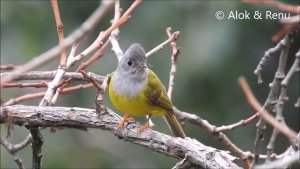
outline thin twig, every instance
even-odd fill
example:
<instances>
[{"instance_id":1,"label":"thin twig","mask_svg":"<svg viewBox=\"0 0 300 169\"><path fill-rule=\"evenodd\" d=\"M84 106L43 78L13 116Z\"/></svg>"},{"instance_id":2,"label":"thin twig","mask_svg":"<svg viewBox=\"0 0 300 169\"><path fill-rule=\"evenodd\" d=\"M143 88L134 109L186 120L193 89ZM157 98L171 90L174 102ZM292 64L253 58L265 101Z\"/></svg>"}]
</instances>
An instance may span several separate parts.
<instances>
[{"instance_id":1,"label":"thin twig","mask_svg":"<svg viewBox=\"0 0 300 169\"><path fill-rule=\"evenodd\" d=\"M107 48L109 44L109 40L107 40L96 53L85 62L82 62L76 71L77 73L79 70L83 70L85 69L93 63L102 57L106 48Z\"/></svg>"},{"instance_id":2,"label":"thin twig","mask_svg":"<svg viewBox=\"0 0 300 169\"><path fill-rule=\"evenodd\" d=\"M249 124L251 122L259 117L259 114L257 113L251 116L246 119L244 119L236 123L229 125L225 125L215 128L215 132L222 132L234 129L238 127L244 126Z\"/></svg>"},{"instance_id":3,"label":"thin twig","mask_svg":"<svg viewBox=\"0 0 300 169\"><path fill-rule=\"evenodd\" d=\"M255 73L258 77L258 83L262 83L261 72L263 70L263 66L264 66L266 61L277 52L281 50L290 40L289 35L286 35L275 47L271 48L265 52L264 56L261 59L258 65L254 71L254 75Z\"/></svg>"},{"instance_id":4,"label":"thin twig","mask_svg":"<svg viewBox=\"0 0 300 169\"><path fill-rule=\"evenodd\" d=\"M50 0L51 6L54 14L57 30L59 42L60 46L61 45L64 39L63 24L61 19L58 5L57 0ZM65 49L61 52L60 66L61 65L62 67L66 66L67 58L67 53Z\"/></svg>"},{"instance_id":5,"label":"thin twig","mask_svg":"<svg viewBox=\"0 0 300 169\"><path fill-rule=\"evenodd\" d=\"M270 90L267 98L262 108L267 112L269 112L273 110L274 109L274 105L277 103L280 91L280 84L285 75L285 71L287 60L289 48L292 38L295 34L291 33L288 33L280 43L282 44L280 48L276 49L277 50L281 49L281 54L280 52L278 67L273 80L271 84L270 85ZM253 162L253 166L254 165L258 164L260 158L259 158L261 146L264 139L264 135L266 128L266 123L261 117L260 119L256 125L257 129L256 136L254 144L254 151L255 157Z\"/></svg>"},{"instance_id":6,"label":"thin twig","mask_svg":"<svg viewBox=\"0 0 300 169\"><path fill-rule=\"evenodd\" d=\"M44 81L40 81L42 82L28 83L20 83L22 82L16 83L8 83L3 85L3 88L22 88L29 87L40 88L47 87L48 82Z\"/></svg>"},{"instance_id":7,"label":"thin twig","mask_svg":"<svg viewBox=\"0 0 300 169\"><path fill-rule=\"evenodd\" d=\"M102 90L101 85L95 80L90 76L83 70L78 71L85 77L83 78L85 78L90 81L91 81L93 85L97 88L98 92L100 90Z\"/></svg>"},{"instance_id":8,"label":"thin twig","mask_svg":"<svg viewBox=\"0 0 300 169\"><path fill-rule=\"evenodd\" d=\"M24 101L33 99L43 97L45 94L45 92L36 92L38 93L34 93L26 94L16 98L12 98L3 104L3 106L14 105L20 103Z\"/></svg>"},{"instance_id":9,"label":"thin twig","mask_svg":"<svg viewBox=\"0 0 300 169\"><path fill-rule=\"evenodd\" d=\"M169 77L170 77L169 80L168 93L167 91L168 96L171 100L172 96L172 94L174 85L174 81L177 68L177 61L178 57L181 52L181 49L176 45L175 41L174 41L170 43L170 45L172 48L171 63L171 67ZM171 29L171 27L167 27L169 28L166 28L166 32L169 38L173 37L172 36ZM177 40L180 36L179 32L176 38Z\"/></svg>"},{"instance_id":10,"label":"thin twig","mask_svg":"<svg viewBox=\"0 0 300 169\"><path fill-rule=\"evenodd\" d=\"M112 47L112 51L114 51L114 52L117 57L118 61L120 61L122 56L123 56L123 52L119 45L118 40L119 40L119 36L120 32L118 27L112 31L109 39L111 43ZM120 7L120 0L116 0L115 3L114 18L112 24L116 23L119 19L121 15L122 9Z\"/></svg>"},{"instance_id":11,"label":"thin twig","mask_svg":"<svg viewBox=\"0 0 300 169\"><path fill-rule=\"evenodd\" d=\"M179 37L180 33L181 32L177 31L175 32L174 32L170 38L165 41L154 48L148 52L146 53L146 57L149 57L160 50L161 50L167 45L172 42L175 42Z\"/></svg>"},{"instance_id":12,"label":"thin twig","mask_svg":"<svg viewBox=\"0 0 300 169\"><path fill-rule=\"evenodd\" d=\"M281 86L280 95L277 102L275 106L276 115L276 119L281 123L284 125L286 125L284 120L283 113L284 104L286 103L288 99L287 94L287 87L292 75L296 72L297 68L299 65L299 55L297 58L297 53L295 59L295 60L287 75L281 82ZM267 146L267 150L268 160L270 160L270 157L273 152L275 141L277 137L278 133L278 130L275 128L274 127L272 135L269 142ZM280 70L283 72L284 72L284 70ZM285 52L288 53L288 51ZM284 75L283 76L284 78Z\"/></svg>"}]
</instances>

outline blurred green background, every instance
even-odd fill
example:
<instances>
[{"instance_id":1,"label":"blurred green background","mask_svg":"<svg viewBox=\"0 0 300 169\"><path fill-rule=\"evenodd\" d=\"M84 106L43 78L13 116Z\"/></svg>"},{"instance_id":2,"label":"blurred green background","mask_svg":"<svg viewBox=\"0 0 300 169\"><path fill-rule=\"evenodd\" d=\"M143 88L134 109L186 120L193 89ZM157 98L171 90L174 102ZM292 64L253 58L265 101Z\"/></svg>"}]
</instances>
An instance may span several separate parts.
<instances>
[{"instance_id":1,"label":"blurred green background","mask_svg":"<svg viewBox=\"0 0 300 169\"><path fill-rule=\"evenodd\" d=\"M215 13L220 10L227 14L233 10L253 12L257 10L262 12L269 10L276 12L280 11L264 6L241 3L237 1L144 1L132 14L132 18L120 28L120 46L125 51L128 46L135 42L142 44L147 52L148 51L168 38L164 30L170 25L174 31L181 31L181 36L176 45L181 46L182 52L178 60L174 91L172 101L181 110L197 114L217 126L230 124L251 116L254 112L247 102L240 88L237 84L237 78L242 75L246 77L255 95L262 104L265 100L269 91L269 84L273 78L278 62L278 54L270 59L264 68L262 75L264 83L257 86L256 77L253 72L265 51L275 45L270 38L282 27L277 20L226 20L219 20L215 19ZM91 129L87 132L70 129L64 129L52 134L48 129L42 131L44 137L43 156L43 168L172 168L178 160L151 151L143 147L126 142L120 140L111 133L106 131ZM1 0L1 64L22 64L54 46L58 43L56 28L52 10L49 1L17 1ZM99 5L99 1L59 1L60 10L66 36L79 27ZM285 105L284 114L286 122L294 131L299 131L299 110L293 106L299 94L299 73L292 80L288 89L289 102ZM80 107L93 108L96 89L92 88L74 92L72 94L59 97L57 106ZM251 124L225 133L238 147L245 151L252 151L256 132L255 122ZM149 63L166 86L169 79L171 48L167 46L165 49L157 53L149 59ZM116 68L117 60L109 46L103 57L86 70L105 76ZM207 133L195 126L188 124L184 127L188 136L198 140L206 145L222 149L227 149ZM99 32L109 27L114 11L110 11L99 25L80 42L78 51L85 49L97 36ZM1 90L1 97L4 101L25 94L44 90L46 89L9 89ZM1 168L17 168L12 157L1 145ZM15 136L7 139L13 143L17 143L25 138L29 132L26 128L15 126ZM18 153L27 168L31 168L31 146L27 147ZM288 140L280 134L276 142L276 153L281 154L289 145ZM162 119L154 116L155 129L165 133L170 133ZM288 63L289 68L293 62L295 52L299 47L299 33L292 46ZM59 62L58 58L37 70L55 70ZM264 154L272 131L268 125L262 150ZM121 7L125 10L129 7L132 1L121 1ZM6 137L7 125L1 124L1 137ZM38 105L40 99L20 103L23 104ZM297 0L284 1L290 4L300 5ZM114 110L107 98L105 105ZM75 70L79 66L79 62L69 70ZM139 121L145 121L142 117Z\"/></svg>"}]
</instances>

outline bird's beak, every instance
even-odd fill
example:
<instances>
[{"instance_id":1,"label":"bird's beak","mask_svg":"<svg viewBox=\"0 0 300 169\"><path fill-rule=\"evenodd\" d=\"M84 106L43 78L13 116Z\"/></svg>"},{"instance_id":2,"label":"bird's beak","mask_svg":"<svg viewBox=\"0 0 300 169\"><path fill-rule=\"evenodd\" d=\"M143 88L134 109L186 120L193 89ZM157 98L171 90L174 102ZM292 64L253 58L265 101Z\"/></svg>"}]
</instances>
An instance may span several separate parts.
<instances>
[{"instance_id":1,"label":"bird's beak","mask_svg":"<svg viewBox=\"0 0 300 169\"><path fill-rule=\"evenodd\" d=\"M144 64L140 64L139 67L142 68L148 68L147 64L143 63Z\"/></svg>"}]
</instances>

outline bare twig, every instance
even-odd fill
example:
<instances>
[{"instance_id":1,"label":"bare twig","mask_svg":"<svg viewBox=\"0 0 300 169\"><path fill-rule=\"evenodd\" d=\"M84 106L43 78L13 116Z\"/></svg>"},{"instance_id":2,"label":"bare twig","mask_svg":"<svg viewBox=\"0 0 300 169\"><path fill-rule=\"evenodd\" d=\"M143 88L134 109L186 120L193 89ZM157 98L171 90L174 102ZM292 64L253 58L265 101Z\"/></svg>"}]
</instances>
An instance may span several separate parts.
<instances>
[{"instance_id":1,"label":"bare twig","mask_svg":"<svg viewBox=\"0 0 300 169\"><path fill-rule=\"evenodd\" d=\"M123 52L119 45L118 41L119 37L119 35L120 31L119 31L118 27L112 31L109 40L110 38L111 46L112 44L112 49L117 57L118 61L120 61L122 56L123 56ZM120 0L116 0L115 5L114 16L113 23L116 23L119 19L121 15L122 9L120 7Z\"/></svg>"},{"instance_id":2,"label":"bare twig","mask_svg":"<svg viewBox=\"0 0 300 169\"><path fill-rule=\"evenodd\" d=\"M112 110L106 109L100 116L93 110L89 109L65 107L44 107L32 106L17 105L13 106L0 107L0 122L4 123L5 116L9 115L14 117L14 124L25 125L30 128L35 127L51 127L55 126L70 127L70 126L77 127L97 128L113 132L119 139L123 139L132 143L144 146L144 147L160 153L181 159L188 155L190 162L199 168L238 168L238 166L231 161L236 159L227 153L227 152L203 145L195 139L187 138L183 139L178 137L176 138L158 132L153 130L146 130L142 133L138 133L138 128L141 126L137 123L131 123L126 126L122 130L118 130L117 127L121 119L121 117L111 111Z\"/></svg>"},{"instance_id":3,"label":"bare twig","mask_svg":"<svg viewBox=\"0 0 300 169\"><path fill-rule=\"evenodd\" d=\"M261 72L263 70L263 66L264 66L266 61L277 52L279 51L289 43L290 39L290 35L286 35L275 47L271 48L267 51L266 51L264 55L261 59L257 67L254 71L254 72L258 77L258 83L262 83Z\"/></svg>"},{"instance_id":4,"label":"bare twig","mask_svg":"<svg viewBox=\"0 0 300 169\"><path fill-rule=\"evenodd\" d=\"M295 55L295 60L292 66L287 74L283 80L282 79L281 85L286 86L287 86L293 74L299 71L300 50L298 50L298 51Z\"/></svg>"},{"instance_id":5,"label":"bare twig","mask_svg":"<svg viewBox=\"0 0 300 169\"><path fill-rule=\"evenodd\" d=\"M97 60L101 58L103 55L105 50L108 46L109 44L109 40L107 40L96 53L85 62L82 62L76 71L77 73L79 70L83 70L85 69Z\"/></svg>"},{"instance_id":6,"label":"bare twig","mask_svg":"<svg viewBox=\"0 0 300 169\"><path fill-rule=\"evenodd\" d=\"M83 70L80 70L80 72L87 80L91 81L93 85L97 88L98 91L102 89L100 84L96 81Z\"/></svg>"},{"instance_id":7,"label":"bare twig","mask_svg":"<svg viewBox=\"0 0 300 169\"><path fill-rule=\"evenodd\" d=\"M61 45L64 39L63 24L61 19L58 5L57 0L50 0L50 1L54 15L57 29L58 36L60 46ZM63 67L66 66L67 58L67 54L65 48L61 53L60 65Z\"/></svg>"},{"instance_id":8,"label":"bare twig","mask_svg":"<svg viewBox=\"0 0 300 169\"><path fill-rule=\"evenodd\" d=\"M172 42L175 42L179 37L180 33L181 32L177 31L175 32L174 32L170 38L165 41L154 48L148 52L146 53L146 57L149 57L160 50L161 50L167 45Z\"/></svg>"},{"instance_id":9,"label":"bare twig","mask_svg":"<svg viewBox=\"0 0 300 169\"><path fill-rule=\"evenodd\" d=\"M289 49L292 39L292 37L296 34L290 33L289 32L280 43L282 43L281 48L280 46L281 53L279 57L279 61L277 70L274 76L274 78L271 84L270 85L270 90L267 98L262 108L267 112L273 111L271 110L274 109L274 105L277 103L280 91L280 84L283 78L284 78L286 65L288 54ZM254 151L255 157L253 163L254 164L258 164L259 160L260 150L262 143L264 139L264 135L266 127L266 125L265 121L261 117L257 124L256 125L257 128L256 137L254 144Z\"/></svg>"},{"instance_id":10,"label":"bare twig","mask_svg":"<svg viewBox=\"0 0 300 169\"><path fill-rule=\"evenodd\" d=\"M169 80L168 93L167 93L169 98L171 99L172 98L172 94L174 85L174 80L177 68L177 65L176 67L178 57L181 51L181 49L176 45L175 41L174 41L170 43L171 48L172 47L171 64L170 74L169 77L170 77ZM171 29L171 27L168 27L166 30L166 32L169 38L173 37L172 36ZM176 38L177 39L178 39L180 34L178 34Z\"/></svg>"},{"instance_id":11,"label":"bare twig","mask_svg":"<svg viewBox=\"0 0 300 169\"><path fill-rule=\"evenodd\" d=\"M38 92L36 93L32 93L23 95L17 98L12 98L3 104L3 106L6 106L13 105L17 104L26 100L29 100L42 97L45 95L45 92Z\"/></svg>"},{"instance_id":12,"label":"bare twig","mask_svg":"<svg viewBox=\"0 0 300 169\"><path fill-rule=\"evenodd\" d=\"M238 127L247 125L255 119L257 119L259 116L259 114L257 113L255 114L250 117L246 119L244 119L236 123L229 125L223 126L225 125L215 128L215 132L222 132L226 131L231 130Z\"/></svg>"},{"instance_id":13,"label":"bare twig","mask_svg":"<svg viewBox=\"0 0 300 169\"><path fill-rule=\"evenodd\" d=\"M282 81L281 84L281 88L280 95L277 102L275 106L276 115L276 119L281 123L285 125L285 122L283 116L283 111L284 105L287 100L287 87L292 75L296 72L299 65L299 61L300 49L296 55L295 60L287 75ZM268 144L267 147L268 153L267 151L268 158L269 156L268 160L270 160L270 157L273 152L275 140L276 140L278 134L278 130L275 128L274 127L272 135ZM280 71L284 73L284 72L284 70L282 70ZM284 76L284 74L283 73L283 78Z\"/></svg>"},{"instance_id":14,"label":"bare twig","mask_svg":"<svg viewBox=\"0 0 300 169\"><path fill-rule=\"evenodd\" d=\"M41 82L31 83L20 83L22 82L16 83L8 83L3 85L3 88L22 88L29 87L40 88L47 87L48 82L42 81Z\"/></svg>"}]
</instances>

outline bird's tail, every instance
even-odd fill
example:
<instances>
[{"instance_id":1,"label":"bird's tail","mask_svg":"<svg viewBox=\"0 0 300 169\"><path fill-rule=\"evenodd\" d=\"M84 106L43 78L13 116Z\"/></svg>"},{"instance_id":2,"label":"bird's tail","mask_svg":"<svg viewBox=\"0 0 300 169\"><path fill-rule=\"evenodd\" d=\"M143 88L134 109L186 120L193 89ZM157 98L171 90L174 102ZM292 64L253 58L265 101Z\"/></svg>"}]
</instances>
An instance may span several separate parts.
<instances>
[{"instance_id":1,"label":"bird's tail","mask_svg":"<svg viewBox=\"0 0 300 169\"><path fill-rule=\"evenodd\" d=\"M172 112L167 112L165 116L164 117L164 118L168 125L171 130L172 134L177 137L185 138L186 137L184 132L174 113L175 112L170 111Z\"/></svg>"}]
</instances>

